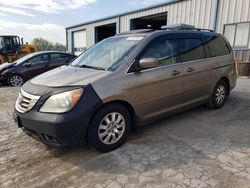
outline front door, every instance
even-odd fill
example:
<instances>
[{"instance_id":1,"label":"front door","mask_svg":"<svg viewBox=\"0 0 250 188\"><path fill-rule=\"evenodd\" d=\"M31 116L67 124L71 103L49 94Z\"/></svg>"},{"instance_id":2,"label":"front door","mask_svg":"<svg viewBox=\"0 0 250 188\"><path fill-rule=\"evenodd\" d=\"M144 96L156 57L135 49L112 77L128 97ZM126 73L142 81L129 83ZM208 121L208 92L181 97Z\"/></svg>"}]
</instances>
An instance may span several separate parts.
<instances>
[{"instance_id":1,"label":"front door","mask_svg":"<svg viewBox=\"0 0 250 188\"><path fill-rule=\"evenodd\" d=\"M22 65L25 66L25 71L24 69L23 75L25 76L26 80L30 79L46 71L46 69L48 65L49 59L47 54L42 54L37 56L33 58L32 58Z\"/></svg>"},{"instance_id":2,"label":"front door","mask_svg":"<svg viewBox=\"0 0 250 188\"><path fill-rule=\"evenodd\" d=\"M176 108L182 104L183 94L183 70L182 65L179 61L176 50L176 40L161 36L161 37L154 39L143 52L139 57L139 59L148 58L157 58L159 61L158 67L150 69L142 70L137 74L138 88L140 108L140 117L142 117L142 120L149 120Z\"/></svg>"}]
</instances>

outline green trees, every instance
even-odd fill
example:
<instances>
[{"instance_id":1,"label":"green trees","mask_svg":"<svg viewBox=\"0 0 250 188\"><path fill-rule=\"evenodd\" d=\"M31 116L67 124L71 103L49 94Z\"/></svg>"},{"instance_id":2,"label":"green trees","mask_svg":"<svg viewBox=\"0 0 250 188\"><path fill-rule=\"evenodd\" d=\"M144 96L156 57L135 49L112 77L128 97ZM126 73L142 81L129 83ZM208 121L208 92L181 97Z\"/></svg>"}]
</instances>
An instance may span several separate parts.
<instances>
[{"instance_id":1,"label":"green trees","mask_svg":"<svg viewBox=\"0 0 250 188\"><path fill-rule=\"evenodd\" d=\"M66 49L65 45L57 43L54 43L43 38L39 37L38 38L34 38L31 43L37 46L38 50L41 51L66 51Z\"/></svg>"}]
</instances>

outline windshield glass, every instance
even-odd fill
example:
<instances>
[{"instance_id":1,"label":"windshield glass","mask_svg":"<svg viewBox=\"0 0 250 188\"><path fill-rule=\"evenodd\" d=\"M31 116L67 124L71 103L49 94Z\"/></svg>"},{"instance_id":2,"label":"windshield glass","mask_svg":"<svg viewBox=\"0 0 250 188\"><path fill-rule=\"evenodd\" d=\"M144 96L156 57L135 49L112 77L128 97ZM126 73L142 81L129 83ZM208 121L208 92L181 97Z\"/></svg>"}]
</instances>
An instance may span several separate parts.
<instances>
[{"instance_id":1,"label":"windshield glass","mask_svg":"<svg viewBox=\"0 0 250 188\"><path fill-rule=\"evenodd\" d=\"M137 46L139 42L144 38L142 37L126 37L122 36L124 37L115 37L106 39L90 48L79 57L71 63L72 66L81 67L89 67L112 71L116 69L122 64L124 60L131 50Z\"/></svg>"},{"instance_id":2,"label":"windshield glass","mask_svg":"<svg viewBox=\"0 0 250 188\"><path fill-rule=\"evenodd\" d=\"M21 47L21 46L20 42L19 37L15 36L1 36L0 39L0 52L3 54L15 53L19 51L20 51Z\"/></svg>"}]
</instances>

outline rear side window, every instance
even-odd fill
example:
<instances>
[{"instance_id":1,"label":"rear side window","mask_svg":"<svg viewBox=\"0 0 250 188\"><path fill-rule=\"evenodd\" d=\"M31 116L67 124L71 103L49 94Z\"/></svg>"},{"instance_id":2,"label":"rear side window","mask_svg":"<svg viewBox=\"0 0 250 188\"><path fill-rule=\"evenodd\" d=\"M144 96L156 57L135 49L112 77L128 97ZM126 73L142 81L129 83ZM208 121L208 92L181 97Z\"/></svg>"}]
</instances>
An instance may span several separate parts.
<instances>
[{"instance_id":1,"label":"rear side window","mask_svg":"<svg viewBox=\"0 0 250 188\"><path fill-rule=\"evenodd\" d=\"M170 39L165 39L164 37L160 37L158 38L153 40L144 51L140 59L147 58L155 58L159 60L159 64L158 67L169 65L177 63L176 43L176 40Z\"/></svg>"},{"instance_id":2,"label":"rear side window","mask_svg":"<svg viewBox=\"0 0 250 188\"><path fill-rule=\"evenodd\" d=\"M205 46L208 52L208 56L211 57L216 57L220 56L229 55L231 52L230 48L226 42L223 38L222 36L206 36L204 43L205 43Z\"/></svg>"},{"instance_id":3,"label":"rear side window","mask_svg":"<svg viewBox=\"0 0 250 188\"><path fill-rule=\"evenodd\" d=\"M63 60L68 57L67 56L66 54L52 54L50 55L51 57L51 61L56 61Z\"/></svg>"},{"instance_id":4,"label":"rear side window","mask_svg":"<svg viewBox=\"0 0 250 188\"><path fill-rule=\"evenodd\" d=\"M180 57L182 62L194 61L195 60L204 59L205 57L205 53L204 48L202 44L202 40L198 38L189 38L185 39L178 39L178 46Z\"/></svg>"},{"instance_id":5,"label":"rear side window","mask_svg":"<svg viewBox=\"0 0 250 188\"><path fill-rule=\"evenodd\" d=\"M64 59L70 57L69 55L65 54L59 54L62 59Z\"/></svg>"}]
</instances>

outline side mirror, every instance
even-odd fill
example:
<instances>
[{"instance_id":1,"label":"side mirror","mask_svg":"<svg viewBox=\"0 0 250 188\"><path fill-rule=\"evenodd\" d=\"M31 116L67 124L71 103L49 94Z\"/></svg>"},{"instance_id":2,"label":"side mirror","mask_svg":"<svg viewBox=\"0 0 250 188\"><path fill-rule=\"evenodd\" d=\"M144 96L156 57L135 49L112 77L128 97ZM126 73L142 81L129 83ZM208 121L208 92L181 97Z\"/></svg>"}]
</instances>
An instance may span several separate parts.
<instances>
[{"instance_id":1,"label":"side mirror","mask_svg":"<svg viewBox=\"0 0 250 188\"><path fill-rule=\"evenodd\" d=\"M30 67L31 65L31 64L27 62L23 64L25 65L23 66Z\"/></svg>"},{"instance_id":2,"label":"side mirror","mask_svg":"<svg viewBox=\"0 0 250 188\"><path fill-rule=\"evenodd\" d=\"M158 59L154 58L144 58L140 60L139 63L140 68L144 69L155 68L157 67L159 63Z\"/></svg>"},{"instance_id":3,"label":"side mirror","mask_svg":"<svg viewBox=\"0 0 250 188\"><path fill-rule=\"evenodd\" d=\"M67 59L65 62L68 66L70 64L72 60Z\"/></svg>"}]
</instances>

